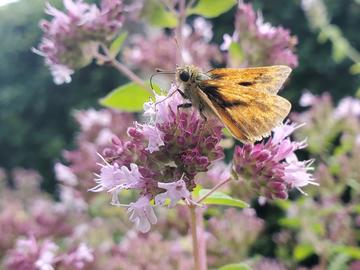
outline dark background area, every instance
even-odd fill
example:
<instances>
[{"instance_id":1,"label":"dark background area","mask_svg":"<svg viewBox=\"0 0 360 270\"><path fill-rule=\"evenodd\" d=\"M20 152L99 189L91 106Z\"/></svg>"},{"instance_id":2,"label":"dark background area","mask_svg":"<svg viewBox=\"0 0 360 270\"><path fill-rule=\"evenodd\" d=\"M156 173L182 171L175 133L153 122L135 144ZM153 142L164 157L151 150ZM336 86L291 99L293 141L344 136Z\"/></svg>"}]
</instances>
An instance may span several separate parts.
<instances>
[{"instance_id":1,"label":"dark background area","mask_svg":"<svg viewBox=\"0 0 360 270\"><path fill-rule=\"evenodd\" d=\"M75 73L71 84L56 86L52 81L51 75L43 63L43 59L31 52L31 47L36 47L42 35L37 23L45 16L43 10L45 0L24 0L0 8L0 32L1 36L0 51L0 166L9 169L19 166L38 170L45 179L43 187L50 192L54 192L55 186L52 167L55 161L61 159L61 149L71 149L77 128L72 118L72 110L99 106L97 100L118 85L126 81L116 71L91 65ZM331 56L331 42L318 43L317 33L312 32L298 1L293 0L259 1L253 1L255 7L262 9L265 20L276 26L281 25L291 30L292 34L297 36L299 41L297 52L299 56L299 67L295 70L287 88L282 94L291 100L296 110L300 109L296 105L303 89L310 89L314 94L329 90L336 101L347 95L354 95L360 84L359 76L349 75L350 60L345 60L340 63L335 63ZM327 0L326 2L331 22L339 26L353 47L360 48L360 35L358 34L360 22L360 5L351 0ZM215 41L221 43L224 32L232 33L233 27L234 10L214 20ZM61 1L51 1L58 5Z\"/></svg>"}]
</instances>

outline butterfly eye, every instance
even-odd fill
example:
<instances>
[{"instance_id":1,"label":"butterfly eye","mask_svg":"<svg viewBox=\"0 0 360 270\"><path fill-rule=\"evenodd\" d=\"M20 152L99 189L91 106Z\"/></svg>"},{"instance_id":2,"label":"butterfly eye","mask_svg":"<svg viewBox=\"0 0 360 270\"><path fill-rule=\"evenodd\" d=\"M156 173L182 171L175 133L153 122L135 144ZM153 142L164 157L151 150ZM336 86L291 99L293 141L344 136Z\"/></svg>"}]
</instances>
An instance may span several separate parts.
<instances>
[{"instance_id":1,"label":"butterfly eye","mask_svg":"<svg viewBox=\"0 0 360 270\"><path fill-rule=\"evenodd\" d=\"M189 72L185 71L181 71L179 75L179 77L181 81L186 82L190 79L190 75Z\"/></svg>"}]
</instances>

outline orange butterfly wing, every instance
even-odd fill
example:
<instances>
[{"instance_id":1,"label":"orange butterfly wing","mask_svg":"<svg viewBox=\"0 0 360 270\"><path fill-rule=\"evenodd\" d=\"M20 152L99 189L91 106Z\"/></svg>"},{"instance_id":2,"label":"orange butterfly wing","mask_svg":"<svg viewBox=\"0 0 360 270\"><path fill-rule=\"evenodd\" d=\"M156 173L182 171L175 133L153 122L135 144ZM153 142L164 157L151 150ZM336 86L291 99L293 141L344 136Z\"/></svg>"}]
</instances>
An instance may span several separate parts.
<instances>
[{"instance_id":1,"label":"orange butterfly wing","mask_svg":"<svg viewBox=\"0 0 360 270\"><path fill-rule=\"evenodd\" d=\"M214 69L208 73L212 79L202 81L199 85L199 94L201 98L212 110L220 119L233 135L239 140L245 143L251 143L269 135L272 129L281 124L284 119L289 113L291 106L290 102L276 94L276 93L290 73L291 69L284 66L242 69Z\"/></svg>"},{"instance_id":2,"label":"orange butterfly wing","mask_svg":"<svg viewBox=\"0 0 360 270\"><path fill-rule=\"evenodd\" d=\"M232 88L228 90L236 94L242 89L253 90L260 90L269 92L275 94L279 91L291 72L292 70L290 67L281 65L276 66L261 67L247 68L241 68L237 69L233 68L222 68L210 70L208 73L212 79L207 82L208 84L212 83L216 84L219 88L226 86L226 88Z\"/></svg>"}]
</instances>

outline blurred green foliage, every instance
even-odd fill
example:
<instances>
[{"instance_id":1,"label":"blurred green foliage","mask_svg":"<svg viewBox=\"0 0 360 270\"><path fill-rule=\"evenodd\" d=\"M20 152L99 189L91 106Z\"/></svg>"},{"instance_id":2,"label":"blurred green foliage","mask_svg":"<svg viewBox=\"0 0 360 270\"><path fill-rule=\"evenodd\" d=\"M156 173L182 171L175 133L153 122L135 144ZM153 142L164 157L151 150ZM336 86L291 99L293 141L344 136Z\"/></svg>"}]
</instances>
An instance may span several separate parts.
<instances>
[{"instance_id":1,"label":"blurred green foliage","mask_svg":"<svg viewBox=\"0 0 360 270\"><path fill-rule=\"evenodd\" d=\"M7 168L22 166L39 170L46 180L44 188L51 192L55 191L52 167L54 161L60 158L61 150L70 148L76 128L70 110L98 106L97 100L125 81L117 72L109 68L100 69L92 65L76 73L70 85L55 86L48 70L44 65L42 58L31 52L31 47L36 47L42 35L37 22L44 17L43 11L45 0L20 1L0 8L0 32L1 36L0 53L0 166ZM318 42L318 33L312 32L301 8L299 0L286 0L268 1L254 0L255 7L262 10L266 21L289 28L299 41L298 50L300 65L295 71L284 95L292 100L295 106L303 88L311 89L315 93L330 91L336 101L346 95L353 95L360 85L360 77L349 74L349 68L353 63L347 59L337 64L331 57L332 46L329 41L322 44ZM352 0L326 0L326 4L331 22L339 27L352 46L356 48L360 48L360 36L357 29L360 24L360 5ZM223 33L232 33L235 7L225 14L213 19L216 42L221 43ZM59 6L61 0L49 1Z\"/></svg>"},{"instance_id":2,"label":"blurred green foliage","mask_svg":"<svg viewBox=\"0 0 360 270\"><path fill-rule=\"evenodd\" d=\"M298 37L298 46L299 66L294 72L290 85L284 93L294 101L298 100L302 90L306 88L315 93L320 93L328 90L336 101L346 95L354 95L357 89L360 85L360 77L351 75L348 71L354 62L346 59L338 64L332 57L332 45L330 41L323 43L319 43L318 38L318 33L312 32L304 13L300 6L300 0L287 1L285 0L269 1L256 0L256 5L263 11L265 19L275 25L281 25L290 29L292 33ZM345 37L353 47L360 48L360 37L357 30L360 23L360 5L356 4L354 0L344 0L340 1L332 0L324 0L327 9L329 18L331 23L337 25L342 31ZM291 93L288 89L292 89Z\"/></svg>"}]
</instances>

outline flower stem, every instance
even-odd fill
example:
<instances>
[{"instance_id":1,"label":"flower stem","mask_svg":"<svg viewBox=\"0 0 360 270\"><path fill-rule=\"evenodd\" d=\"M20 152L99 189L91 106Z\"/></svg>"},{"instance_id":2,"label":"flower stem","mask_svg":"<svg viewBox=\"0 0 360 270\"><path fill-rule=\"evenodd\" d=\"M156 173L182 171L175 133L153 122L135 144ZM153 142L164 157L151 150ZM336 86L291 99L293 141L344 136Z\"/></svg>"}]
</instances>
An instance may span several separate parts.
<instances>
[{"instance_id":1,"label":"flower stem","mask_svg":"<svg viewBox=\"0 0 360 270\"><path fill-rule=\"evenodd\" d=\"M213 193L222 186L227 183L232 179L230 178L227 179L220 182L216 185L208 192L198 199L197 203L200 203Z\"/></svg>"},{"instance_id":2,"label":"flower stem","mask_svg":"<svg viewBox=\"0 0 360 270\"><path fill-rule=\"evenodd\" d=\"M101 44L101 48L102 48L104 54L99 53L95 54L95 58L101 63L108 63L113 67L118 70L121 74L125 75L128 79L135 83L140 85L145 89L152 95L154 94L153 90L145 84L145 82L127 67L122 63L118 61L115 57L113 57L109 51L109 50L105 45Z\"/></svg>"},{"instance_id":3,"label":"flower stem","mask_svg":"<svg viewBox=\"0 0 360 270\"><path fill-rule=\"evenodd\" d=\"M204 221L203 216L204 208L198 207L195 210L197 225L197 231L199 250L199 254L200 266L202 270L207 270L207 256L206 241L206 237L204 227Z\"/></svg>"},{"instance_id":4,"label":"flower stem","mask_svg":"<svg viewBox=\"0 0 360 270\"><path fill-rule=\"evenodd\" d=\"M187 206L189 207L190 215L190 227L192 238L193 251L194 261L194 270L204 270L201 268L200 257L200 248L198 239L197 221L196 210L196 206L192 204L192 205Z\"/></svg>"},{"instance_id":5,"label":"flower stem","mask_svg":"<svg viewBox=\"0 0 360 270\"><path fill-rule=\"evenodd\" d=\"M177 62L177 63L184 64L183 61L182 57L183 43L183 28L186 22L186 0L181 0L179 1L178 14L177 12L178 25L175 31L176 37L176 41L178 45Z\"/></svg>"},{"instance_id":6,"label":"flower stem","mask_svg":"<svg viewBox=\"0 0 360 270\"><path fill-rule=\"evenodd\" d=\"M205 194L195 203L189 204L190 218L190 226L192 238L193 247L194 265L194 270L207 270L207 264L206 243L203 220L203 209L196 206L200 203L222 186L230 181L231 177L227 179L220 182L212 188L209 192Z\"/></svg>"},{"instance_id":7,"label":"flower stem","mask_svg":"<svg viewBox=\"0 0 360 270\"><path fill-rule=\"evenodd\" d=\"M131 81L140 85L146 89L149 93L153 94L153 91L145 84L143 80L134 73L123 64L115 59L112 59L110 62L111 65L121 73L128 77Z\"/></svg>"}]
</instances>

